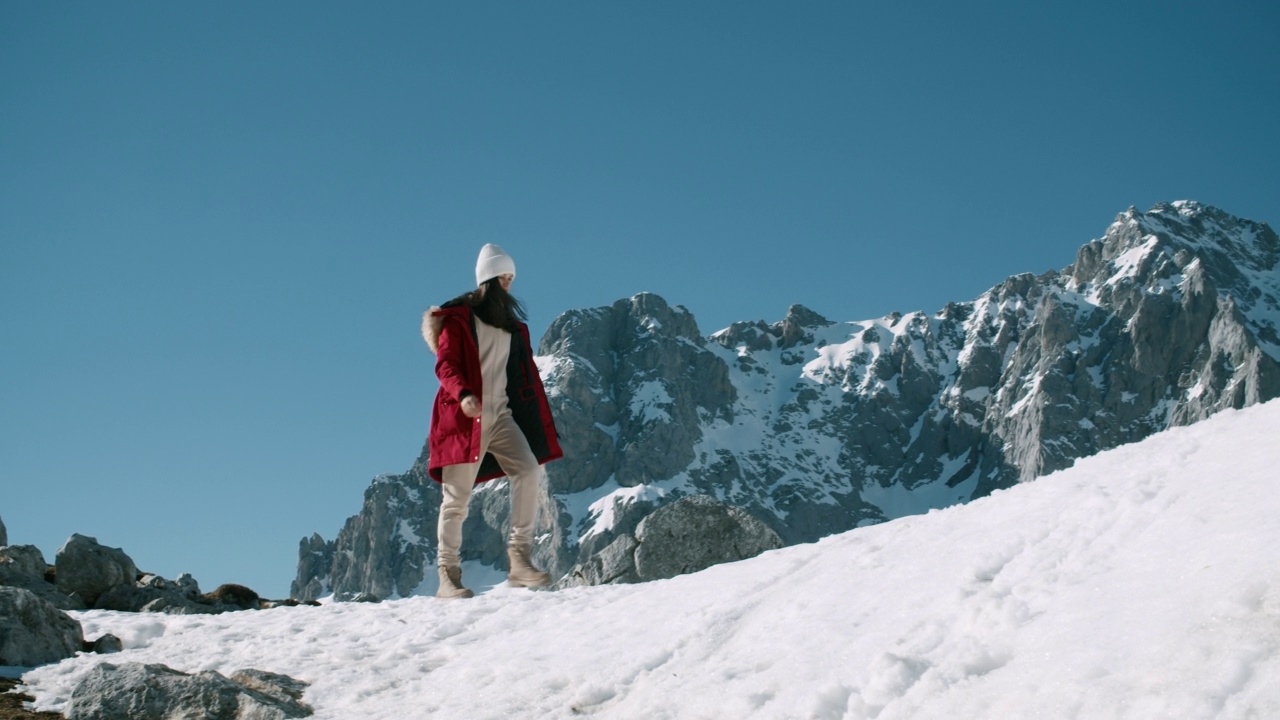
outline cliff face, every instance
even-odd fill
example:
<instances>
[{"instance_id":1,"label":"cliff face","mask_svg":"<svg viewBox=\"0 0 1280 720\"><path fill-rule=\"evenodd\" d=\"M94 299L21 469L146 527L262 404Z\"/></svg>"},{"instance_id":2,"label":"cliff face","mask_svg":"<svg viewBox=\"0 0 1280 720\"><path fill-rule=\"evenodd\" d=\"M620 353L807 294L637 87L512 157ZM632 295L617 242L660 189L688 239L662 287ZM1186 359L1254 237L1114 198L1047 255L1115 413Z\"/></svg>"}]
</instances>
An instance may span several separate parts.
<instances>
[{"instance_id":1,"label":"cliff face","mask_svg":"<svg viewBox=\"0 0 1280 720\"><path fill-rule=\"evenodd\" d=\"M1063 271L1011 277L975 300L948 304L942 311L836 323L797 305L779 323L742 322L703 338L688 310L644 294L605 307L564 313L541 341L539 362L567 457L550 465L535 554L558 575L590 559L660 506L689 495L707 495L745 509L792 543L972 499L1071 465L1076 459L1232 408L1280 396L1280 240L1270 228L1197 203L1183 202L1123 213ZM315 536L303 542L295 595L405 595L424 590L435 554L434 521L440 493L422 472L424 458L406 475L378 478L366 493L365 505L332 543ZM499 565L506 508L505 482L483 485L466 528L468 559Z\"/></svg>"}]
</instances>

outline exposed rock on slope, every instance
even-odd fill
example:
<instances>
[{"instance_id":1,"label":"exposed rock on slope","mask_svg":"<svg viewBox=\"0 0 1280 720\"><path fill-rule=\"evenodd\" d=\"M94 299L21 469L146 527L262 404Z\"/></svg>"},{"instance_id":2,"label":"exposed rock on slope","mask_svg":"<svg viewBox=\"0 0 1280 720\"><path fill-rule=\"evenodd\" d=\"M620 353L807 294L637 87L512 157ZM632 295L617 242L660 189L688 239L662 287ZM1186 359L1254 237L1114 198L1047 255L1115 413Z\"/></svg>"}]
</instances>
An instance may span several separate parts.
<instances>
[{"instance_id":1,"label":"exposed rock on slope","mask_svg":"<svg viewBox=\"0 0 1280 720\"><path fill-rule=\"evenodd\" d=\"M228 678L215 671L188 674L157 664L126 663L121 665L103 663L92 668L72 694L67 711L69 720L115 720L120 717L141 720L163 720L169 718L205 718L209 720L281 720L311 716L314 711L300 700L307 684L287 676L252 669L238 671Z\"/></svg>"},{"instance_id":2,"label":"exposed rock on slope","mask_svg":"<svg viewBox=\"0 0 1280 720\"><path fill-rule=\"evenodd\" d=\"M0 665L31 667L60 661L72 657L83 648L84 640L80 624L53 605L25 589L0 586Z\"/></svg>"},{"instance_id":3,"label":"exposed rock on slope","mask_svg":"<svg viewBox=\"0 0 1280 720\"><path fill-rule=\"evenodd\" d=\"M163 612L173 614L211 614L237 610L266 608L297 602L264 600L248 587L226 583L209 593L201 593L197 581L186 572L174 580L169 580L152 573L140 573L130 556L121 549L101 545L95 538L74 533L58 551L55 566L49 567L38 547L26 545L0 547L0 587L22 588L60 609L67 610L95 609L137 612Z\"/></svg>"},{"instance_id":4,"label":"exposed rock on slope","mask_svg":"<svg viewBox=\"0 0 1280 720\"><path fill-rule=\"evenodd\" d=\"M693 495L665 505L648 515L639 523L634 535L624 534L616 538L605 548L591 555L562 579L559 586L630 583L669 578L705 569L716 564L747 559L783 546L781 538L763 522L741 509L721 503L705 495Z\"/></svg>"}]
</instances>

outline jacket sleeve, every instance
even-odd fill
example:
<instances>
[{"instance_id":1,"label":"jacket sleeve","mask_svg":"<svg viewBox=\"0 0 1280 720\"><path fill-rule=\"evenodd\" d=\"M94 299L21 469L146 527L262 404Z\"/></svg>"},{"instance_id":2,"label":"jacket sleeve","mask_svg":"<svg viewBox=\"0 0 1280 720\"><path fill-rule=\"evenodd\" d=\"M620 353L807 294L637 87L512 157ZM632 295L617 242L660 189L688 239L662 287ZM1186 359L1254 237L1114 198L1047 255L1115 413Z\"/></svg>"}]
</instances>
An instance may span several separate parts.
<instances>
[{"instance_id":1,"label":"jacket sleeve","mask_svg":"<svg viewBox=\"0 0 1280 720\"><path fill-rule=\"evenodd\" d=\"M442 388L454 401L459 401L468 394L478 394L477 389L468 386L464 370L463 345L466 339L459 337L459 323L446 321L439 336L436 369L436 374Z\"/></svg>"}]
</instances>

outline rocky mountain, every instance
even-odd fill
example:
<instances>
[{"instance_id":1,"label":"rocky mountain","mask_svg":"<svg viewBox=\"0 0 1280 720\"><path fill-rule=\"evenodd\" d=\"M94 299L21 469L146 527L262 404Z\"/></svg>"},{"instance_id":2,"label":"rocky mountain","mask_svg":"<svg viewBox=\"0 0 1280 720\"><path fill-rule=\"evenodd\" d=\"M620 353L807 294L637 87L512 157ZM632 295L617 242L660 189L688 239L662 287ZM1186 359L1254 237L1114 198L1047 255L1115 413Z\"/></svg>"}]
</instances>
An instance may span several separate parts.
<instances>
[{"instance_id":1,"label":"rocky mountain","mask_svg":"<svg viewBox=\"0 0 1280 720\"><path fill-rule=\"evenodd\" d=\"M646 293L604 307L566 312L554 321L540 343L539 362L567 456L549 466L535 555L559 576L600 561L599 554L662 505L697 494L743 509L772 528L785 543L807 542L837 532L972 499L1071 465L1077 459L1179 425L1280 396L1280 239L1271 228L1196 202L1180 202L1124 212L1062 271L1013 276L972 301L951 303L936 314L913 313L837 323L797 305L779 323L741 322L704 337L689 310ZM303 541L294 595L301 599L369 593L382 597L430 592L438 489L425 475L424 455L407 474L377 478L365 494L364 506L330 542L317 535ZM465 559L500 567L507 486L498 480L477 491L466 529Z\"/></svg>"}]
</instances>

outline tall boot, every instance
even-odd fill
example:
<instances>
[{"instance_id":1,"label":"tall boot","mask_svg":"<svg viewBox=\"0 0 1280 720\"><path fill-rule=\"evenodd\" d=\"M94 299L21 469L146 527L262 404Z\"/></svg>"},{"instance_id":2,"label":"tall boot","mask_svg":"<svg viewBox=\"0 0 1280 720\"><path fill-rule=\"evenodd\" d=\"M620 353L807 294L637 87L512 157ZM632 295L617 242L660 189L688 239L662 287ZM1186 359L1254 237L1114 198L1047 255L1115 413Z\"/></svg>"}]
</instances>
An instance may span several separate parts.
<instances>
[{"instance_id":1,"label":"tall boot","mask_svg":"<svg viewBox=\"0 0 1280 720\"><path fill-rule=\"evenodd\" d=\"M530 559L530 546L526 544L514 544L509 546L508 551L509 566L508 581L512 586L533 588L546 586L550 584L550 574L534 568Z\"/></svg>"},{"instance_id":2,"label":"tall boot","mask_svg":"<svg viewBox=\"0 0 1280 720\"><path fill-rule=\"evenodd\" d=\"M436 596L443 599L457 599L474 597L474 593L462 585L460 566L442 566L438 566L439 586Z\"/></svg>"}]
</instances>

